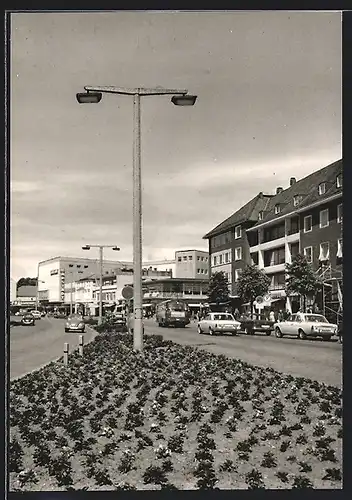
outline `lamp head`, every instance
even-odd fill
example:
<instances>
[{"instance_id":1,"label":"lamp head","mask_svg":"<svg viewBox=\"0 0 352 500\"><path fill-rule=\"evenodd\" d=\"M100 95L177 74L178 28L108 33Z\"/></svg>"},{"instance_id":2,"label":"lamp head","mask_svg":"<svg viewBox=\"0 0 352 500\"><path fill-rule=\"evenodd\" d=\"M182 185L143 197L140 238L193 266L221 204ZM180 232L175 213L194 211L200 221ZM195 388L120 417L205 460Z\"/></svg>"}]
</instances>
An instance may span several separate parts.
<instances>
[{"instance_id":1,"label":"lamp head","mask_svg":"<svg viewBox=\"0 0 352 500\"><path fill-rule=\"evenodd\" d=\"M100 92L92 92L86 91L88 92L81 93L77 93L76 96L77 101L81 104L90 103L98 103L101 101L102 97L102 93Z\"/></svg>"},{"instance_id":2,"label":"lamp head","mask_svg":"<svg viewBox=\"0 0 352 500\"><path fill-rule=\"evenodd\" d=\"M172 96L171 101L174 105L181 106L192 106L196 103L197 96L193 95L188 95L184 94L186 95L176 95Z\"/></svg>"}]
</instances>

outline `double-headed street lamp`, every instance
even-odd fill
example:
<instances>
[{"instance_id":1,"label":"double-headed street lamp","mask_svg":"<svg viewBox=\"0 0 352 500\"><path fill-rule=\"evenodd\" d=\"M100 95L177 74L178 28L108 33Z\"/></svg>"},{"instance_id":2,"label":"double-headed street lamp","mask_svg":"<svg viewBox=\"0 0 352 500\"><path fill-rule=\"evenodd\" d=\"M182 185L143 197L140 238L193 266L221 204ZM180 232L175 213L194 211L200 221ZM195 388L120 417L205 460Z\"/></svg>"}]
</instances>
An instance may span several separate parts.
<instances>
[{"instance_id":1,"label":"double-headed street lamp","mask_svg":"<svg viewBox=\"0 0 352 500\"><path fill-rule=\"evenodd\" d=\"M100 266L100 284L99 305L99 324L103 323L102 322L103 315L102 310L102 297L103 275L103 249L106 248L111 248L115 251L119 251L121 249L115 245L86 245L81 247L84 250L90 250L90 248L99 248Z\"/></svg>"},{"instance_id":2,"label":"double-headed street lamp","mask_svg":"<svg viewBox=\"0 0 352 500\"><path fill-rule=\"evenodd\" d=\"M188 91L184 89L144 88L127 88L111 86L85 86L86 93L76 93L77 100L80 104L89 103L99 103L102 98L102 93L107 93L127 95L133 95L134 127L133 152L133 261L134 273L133 277L134 325L134 350L143 350L143 323L142 325L143 311L142 276L142 215L141 192L141 133L140 100L141 96L173 95L171 101L174 105L183 106L193 106L197 98L195 95L188 95Z\"/></svg>"}]
</instances>

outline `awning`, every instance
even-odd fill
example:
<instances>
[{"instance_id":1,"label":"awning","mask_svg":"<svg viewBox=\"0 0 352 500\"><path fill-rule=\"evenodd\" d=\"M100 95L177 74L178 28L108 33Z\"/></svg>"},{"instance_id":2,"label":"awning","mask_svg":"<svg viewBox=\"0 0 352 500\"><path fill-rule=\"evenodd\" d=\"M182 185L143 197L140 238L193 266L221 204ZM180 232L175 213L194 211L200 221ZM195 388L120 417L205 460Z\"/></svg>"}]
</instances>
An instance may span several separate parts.
<instances>
[{"instance_id":1,"label":"awning","mask_svg":"<svg viewBox=\"0 0 352 500\"><path fill-rule=\"evenodd\" d=\"M149 303L147 304L143 304L143 307L152 307L153 304Z\"/></svg>"},{"instance_id":2,"label":"awning","mask_svg":"<svg viewBox=\"0 0 352 500\"><path fill-rule=\"evenodd\" d=\"M188 303L188 307L200 307L203 305L199 303L200 304L194 303Z\"/></svg>"}]
</instances>

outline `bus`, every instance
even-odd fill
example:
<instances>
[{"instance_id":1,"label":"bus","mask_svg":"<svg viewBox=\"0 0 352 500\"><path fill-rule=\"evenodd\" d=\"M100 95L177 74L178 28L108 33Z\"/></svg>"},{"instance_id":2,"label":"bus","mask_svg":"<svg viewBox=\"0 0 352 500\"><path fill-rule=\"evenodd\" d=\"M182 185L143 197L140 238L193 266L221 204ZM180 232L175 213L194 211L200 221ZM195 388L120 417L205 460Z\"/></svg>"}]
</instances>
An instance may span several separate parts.
<instances>
[{"instance_id":1,"label":"bus","mask_svg":"<svg viewBox=\"0 0 352 500\"><path fill-rule=\"evenodd\" d=\"M160 327L165 327L172 326L176 327L179 326L183 328L190 323L190 312L188 306L184 301L176 300L166 300L156 305L156 321Z\"/></svg>"}]
</instances>

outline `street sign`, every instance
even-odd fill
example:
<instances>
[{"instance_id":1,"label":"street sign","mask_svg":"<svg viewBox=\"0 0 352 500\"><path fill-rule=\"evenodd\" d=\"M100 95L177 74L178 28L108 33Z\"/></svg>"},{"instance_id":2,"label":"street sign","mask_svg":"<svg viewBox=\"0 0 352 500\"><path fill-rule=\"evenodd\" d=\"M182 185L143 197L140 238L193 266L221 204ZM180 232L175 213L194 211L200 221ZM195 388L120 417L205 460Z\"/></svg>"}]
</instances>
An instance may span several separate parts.
<instances>
[{"instance_id":1,"label":"street sign","mask_svg":"<svg viewBox=\"0 0 352 500\"><path fill-rule=\"evenodd\" d=\"M262 304L264 302L264 298L261 296L257 296L255 300L257 304Z\"/></svg>"},{"instance_id":2,"label":"street sign","mask_svg":"<svg viewBox=\"0 0 352 500\"><path fill-rule=\"evenodd\" d=\"M133 298L133 287L129 286L125 286L122 290L122 297L127 300L129 300Z\"/></svg>"}]
</instances>

